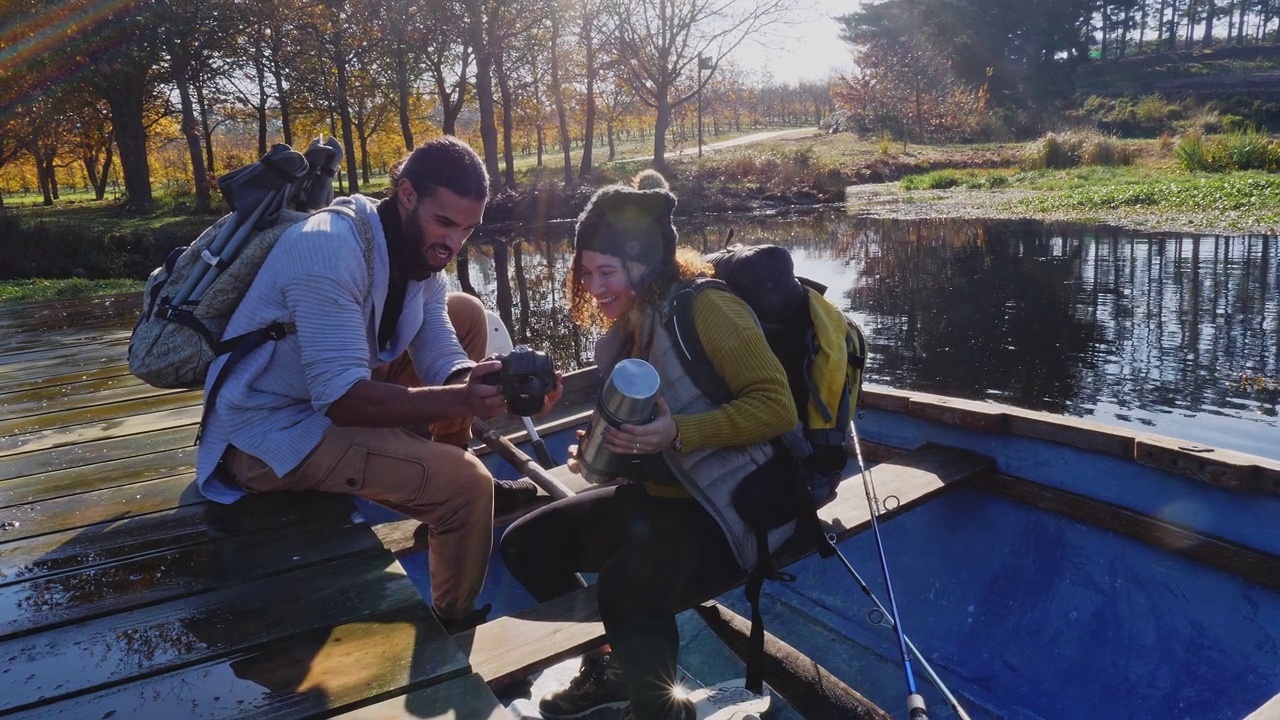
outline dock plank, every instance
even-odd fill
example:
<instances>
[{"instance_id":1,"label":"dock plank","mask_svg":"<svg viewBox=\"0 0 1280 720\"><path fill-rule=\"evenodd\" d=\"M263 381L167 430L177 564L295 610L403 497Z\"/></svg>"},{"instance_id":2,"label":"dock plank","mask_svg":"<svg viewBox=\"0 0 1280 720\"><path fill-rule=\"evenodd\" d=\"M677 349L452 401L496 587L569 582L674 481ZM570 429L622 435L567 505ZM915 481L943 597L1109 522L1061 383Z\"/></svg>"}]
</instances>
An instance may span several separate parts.
<instances>
[{"instance_id":1,"label":"dock plank","mask_svg":"<svg viewBox=\"0 0 1280 720\"><path fill-rule=\"evenodd\" d=\"M350 521L355 508L349 498L321 493L282 493L249 496L230 507L210 502L185 505L153 513L111 519L100 524L37 535L25 539L0 542L0 585L117 562L209 541L213 539L251 533L270 527L288 528L314 524L330 527L339 527Z\"/></svg>"},{"instance_id":2,"label":"dock plank","mask_svg":"<svg viewBox=\"0 0 1280 720\"><path fill-rule=\"evenodd\" d=\"M73 468L193 446L198 425L190 424L147 433L59 446L52 449L20 453L0 458L0 481L38 474L52 470Z\"/></svg>"},{"instance_id":3,"label":"dock plank","mask_svg":"<svg viewBox=\"0 0 1280 720\"><path fill-rule=\"evenodd\" d=\"M43 630L253 580L350 555L382 548L376 537L361 524L350 522L341 526L313 523L267 528L255 533L184 546L126 560L0 586L0 639Z\"/></svg>"},{"instance_id":4,"label":"dock plank","mask_svg":"<svg viewBox=\"0 0 1280 720\"><path fill-rule=\"evenodd\" d=\"M84 692L128 681L142 674L161 672L205 661L247 647L321 627L329 628L359 621L368 615L406 607L428 612L412 584L406 581L398 564L382 551L358 555L300 571L49 630L35 636L22 636L0 641L0 657L16 657L22 672L0 674L0 712L24 708L64 695ZM427 628L447 643L439 648L443 657L457 653L438 626Z\"/></svg>"},{"instance_id":5,"label":"dock plank","mask_svg":"<svg viewBox=\"0 0 1280 720\"><path fill-rule=\"evenodd\" d=\"M177 394L197 394L192 391L163 389L150 386L130 375L121 376L83 383L74 383L14 393L0 394L0 420L9 420L36 415L94 407L150 397Z\"/></svg>"},{"instance_id":6,"label":"dock plank","mask_svg":"<svg viewBox=\"0 0 1280 720\"><path fill-rule=\"evenodd\" d=\"M19 380L7 377L0 388L5 393L27 391L53 387L59 385L113 378L131 377L127 365L121 363L117 363L89 370L79 369L50 376L43 376Z\"/></svg>"},{"instance_id":7,"label":"dock plank","mask_svg":"<svg viewBox=\"0 0 1280 720\"><path fill-rule=\"evenodd\" d=\"M100 421L6 436L0 436L0 458L21 453L45 450L137 435L157 430L162 430L183 426L196 427L201 420L202 410L201 405L188 405L180 408L155 411L137 415L110 418Z\"/></svg>"},{"instance_id":8,"label":"dock plank","mask_svg":"<svg viewBox=\"0 0 1280 720\"><path fill-rule=\"evenodd\" d=\"M40 475L31 475L0 481L0 508L43 501L56 498L185 474L190 475L194 462L196 448L192 445L175 449L59 470Z\"/></svg>"},{"instance_id":9,"label":"dock plank","mask_svg":"<svg viewBox=\"0 0 1280 720\"><path fill-rule=\"evenodd\" d=\"M468 676L467 663L424 605L408 604L291 634L250 646L230 649L229 654L41 706L30 706L13 717L26 719L78 717L171 720L176 717L213 720L234 719L322 717L355 706L382 701L404 692ZM453 700L461 708L483 700L496 705L498 701L489 693L472 701ZM473 684L453 687L435 702L450 698L449 692L476 692ZM485 717L459 714L453 718Z\"/></svg>"},{"instance_id":10,"label":"dock plank","mask_svg":"<svg viewBox=\"0 0 1280 720\"><path fill-rule=\"evenodd\" d=\"M170 392L129 399L118 402L68 408L0 421L0 437L39 436L64 435L75 441L81 428L91 426L103 428L116 424L123 427L125 419L132 419L163 411L202 407L202 394L189 392L175 393ZM53 433L63 429L72 429L71 433Z\"/></svg>"},{"instance_id":11,"label":"dock plank","mask_svg":"<svg viewBox=\"0 0 1280 720\"><path fill-rule=\"evenodd\" d=\"M3 538L10 541L61 530L74 529L151 513L191 504L202 504L207 502L193 485L194 473L181 475L88 493L58 498L40 503L11 506L0 510L0 526L6 527Z\"/></svg>"}]
</instances>

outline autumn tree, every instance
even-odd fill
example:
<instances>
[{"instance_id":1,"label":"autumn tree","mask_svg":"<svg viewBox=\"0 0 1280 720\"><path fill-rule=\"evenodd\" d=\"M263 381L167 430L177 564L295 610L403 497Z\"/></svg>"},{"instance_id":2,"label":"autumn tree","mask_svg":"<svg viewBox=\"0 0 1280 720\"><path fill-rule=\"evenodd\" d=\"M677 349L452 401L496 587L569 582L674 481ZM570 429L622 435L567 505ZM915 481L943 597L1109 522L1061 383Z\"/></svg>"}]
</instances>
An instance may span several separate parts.
<instances>
[{"instance_id":1,"label":"autumn tree","mask_svg":"<svg viewBox=\"0 0 1280 720\"><path fill-rule=\"evenodd\" d=\"M673 111L695 99L700 86L710 80L715 70L703 74L700 82L686 82L683 92L676 92L682 81L697 77L700 58L706 57L713 68L746 40L785 19L796 3L792 0L605 0L605 22L609 48L633 94L655 111L653 163L660 166L665 163L665 143Z\"/></svg>"},{"instance_id":2,"label":"autumn tree","mask_svg":"<svg viewBox=\"0 0 1280 720\"><path fill-rule=\"evenodd\" d=\"M969 134L974 113L980 111L978 96L955 78L945 57L919 35L905 33L903 29L918 24L918 19L909 14L903 17L904 6L884 2L864 11L862 25L843 36L855 46L855 70L837 82L833 95L849 113L858 127L865 132L886 132L905 143L909 141L923 142L965 138Z\"/></svg>"}]
</instances>

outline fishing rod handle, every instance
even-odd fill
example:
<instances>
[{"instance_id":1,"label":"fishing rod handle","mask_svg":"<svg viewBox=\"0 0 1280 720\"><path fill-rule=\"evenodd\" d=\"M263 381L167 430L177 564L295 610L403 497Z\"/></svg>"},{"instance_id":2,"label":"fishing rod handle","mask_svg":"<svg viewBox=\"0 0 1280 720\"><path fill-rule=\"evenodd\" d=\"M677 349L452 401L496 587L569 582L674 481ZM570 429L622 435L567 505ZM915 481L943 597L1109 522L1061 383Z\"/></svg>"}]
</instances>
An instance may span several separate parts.
<instances>
[{"instance_id":1,"label":"fishing rod handle","mask_svg":"<svg viewBox=\"0 0 1280 720\"><path fill-rule=\"evenodd\" d=\"M907 697L907 702L910 720L928 720L926 704L922 696L917 693L912 693Z\"/></svg>"}]
</instances>

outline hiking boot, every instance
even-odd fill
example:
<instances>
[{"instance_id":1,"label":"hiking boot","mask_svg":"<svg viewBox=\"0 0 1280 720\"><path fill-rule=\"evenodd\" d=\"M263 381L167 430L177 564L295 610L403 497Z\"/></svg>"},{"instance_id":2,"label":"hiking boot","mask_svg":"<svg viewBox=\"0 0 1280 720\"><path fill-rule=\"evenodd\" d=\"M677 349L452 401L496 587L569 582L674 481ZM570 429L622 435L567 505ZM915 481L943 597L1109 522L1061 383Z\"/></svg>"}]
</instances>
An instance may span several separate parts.
<instances>
[{"instance_id":1,"label":"hiking boot","mask_svg":"<svg viewBox=\"0 0 1280 720\"><path fill-rule=\"evenodd\" d=\"M589 655L583 657L578 675L571 680L567 688L545 695L539 703L539 709L543 716L549 718L574 718L582 716L600 708L620 708L629 704L621 677L621 669L610 655L595 657Z\"/></svg>"},{"instance_id":2,"label":"hiking boot","mask_svg":"<svg viewBox=\"0 0 1280 720\"><path fill-rule=\"evenodd\" d=\"M537 496L538 486L530 480L524 478L515 480L494 480L494 516L501 516L533 503Z\"/></svg>"},{"instance_id":3,"label":"hiking boot","mask_svg":"<svg viewBox=\"0 0 1280 720\"><path fill-rule=\"evenodd\" d=\"M492 609L492 604L486 603L485 605L472 611L466 615L458 618L449 618L438 614L433 607L432 611L448 635L454 635L473 628L487 621L487 616Z\"/></svg>"}]
</instances>

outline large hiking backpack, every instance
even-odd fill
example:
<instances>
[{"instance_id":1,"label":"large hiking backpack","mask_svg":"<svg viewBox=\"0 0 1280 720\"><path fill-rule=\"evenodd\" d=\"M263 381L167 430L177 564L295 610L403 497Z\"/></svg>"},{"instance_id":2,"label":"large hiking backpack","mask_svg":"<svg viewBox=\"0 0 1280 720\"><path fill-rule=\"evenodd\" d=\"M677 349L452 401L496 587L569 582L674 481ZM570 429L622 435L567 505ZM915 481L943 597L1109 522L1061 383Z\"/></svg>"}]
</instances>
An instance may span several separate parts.
<instances>
[{"instance_id":1,"label":"large hiking backpack","mask_svg":"<svg viewBox=\"0 0 1280 720\"><path fill-rule=\"evenodd\" d=\"M244 296L271 250L286 230L309 217L311 213L283 210L273 225L251 233L239 253L231 259L198 299L187 303L174 303L174 294L195 273L211 267L204 259L209 253L209 245L232 216L228 214L206 229L192 245L175 249L162 265L150 274L144 287L142 312L131 334L128 355L130 372L153 386L165 388L197 388L203 386L210 365L216 357L241 349L242 354L270 340L276 340L295 330L291 323L278 323L230 338L222 338L230 318ZM367 218L354 209L350 198L341 198L320 211L338 212L352 220L367 245L373 241Z\"/></svg>"},{"instance_id":2,"label":"large hiking backpack","mask_svg":"<svg viewBox=\"0 0 1280 720\"><path fill-rule=\"evenodd\" d=\"M774 441L780 458L758 475L756 488L749 481L742 494L760 496L734 499L747 523L772 529L821 507L832 500L848 459L849 426L856 404L867 352L866 336L854 321L824 297L825 286L794 275L794 264L787 249L772 245L750 246L735 245L707 257L716 272L714 278L697 278L681 284L672 295L663 319L676 341L683 368L702 393L715 402L728 402L732 394L707 357L693 324L693 305L698 294L705 291L731 292L744 300L755 314L769 345L783 366L798 414L796 429Z\"/></svg>"},{"instance_id":3,"label":"large hiking backpack","mask_svg":"<svg viewBox=\"0 0 1280 720\"><path fill-rule=\"evenodd\" d=\"M702 393L714 402L725 403L733 398L723 379L715 371L696 332L692 309L698 294L706 291L735 293L753 310L769 345L784 367L797 409L797 424L791 431L773 440L775 451L771 459L744 478L732 497L733 506L757 537L757 564L748 576L744 589L751 608L751 628L748 641L746 687L758 693L763 687L764 620L759 607L762 587L766 577L787 578L775 572L768 555L767 532L794 520L801 540L814 544L823 558L835 554L831 546L822 541L817 509L832 500L848 459L847 444L869 345L859 325L824 298L825 286L796 276L790 252L778 246L732 246L706 257L714 268L714 278L696 278L681 284L671 295L662 322L674 339L683 368Z\"/></svg>"},{"instance_id":4,"label":"large hiking backpack","mask_svg":"<svg viewBox=\"0 0 1280 720\"><path fill-rule=\"evenodd\" d=\"M202 388L211 364L217 356L232 353L231 365L253 349L294 331L292 324L279 322L230 338L223 337L228 322L279 238L286 230L318 211L337 212L351 220L361 238L371 283L373 232L369 221L350 198L341 198L315 211L313 203L328 203L333 194L328 182L342 154L335 143L326 145L317 140L304 156L285 145L277 145L257 163L219 177L218 183L234 209L210 226L190 246L177 248L150 274L144 288L142 312L132 332L127 355L131 373L153 386L167 388Z\"/></svg>"}]
</instances>

